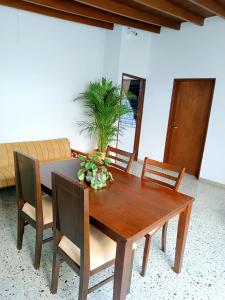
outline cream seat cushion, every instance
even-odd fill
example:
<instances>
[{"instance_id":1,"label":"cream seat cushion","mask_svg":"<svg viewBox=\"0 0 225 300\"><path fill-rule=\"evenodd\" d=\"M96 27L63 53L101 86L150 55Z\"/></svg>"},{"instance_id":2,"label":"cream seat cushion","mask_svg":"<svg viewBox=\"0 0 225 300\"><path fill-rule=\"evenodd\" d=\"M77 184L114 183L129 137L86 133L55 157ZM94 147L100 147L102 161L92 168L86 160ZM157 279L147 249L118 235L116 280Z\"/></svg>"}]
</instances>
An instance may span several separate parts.
<instances>
[{"instance_id":1,"label":"cream seat cushion","mask_svg":"<svg viewBox=\"0 0 225 300\"><path fill-rule=\"evenodd\" d=\"M42 198L43 217L43 221L44 225L48 224L53 222L53 212L52 203L52 199L50 196L46 195L45 194ZM34 207L30 204L27 202L23 205L22 211L25 213L31 218L35 221L36 221L35 207Z\"/></svg>"},{"instance_id":2,"label":"cream seat cushion","mask_svg":"<svg viewBox=\"0 0 225 300\"><path fill-rule=\"evenodd\" d=\"M90 269L91 271L112 260L115 259L116 255L116 242L115 242L110 238L95 227L91 225L90 226ZM79 265L80 265L80 249L70 240L65 236L62 236L62 238L58 246L75 262ZM137 247L134 243L133 249Z\"/></svg>"}]
</instances>

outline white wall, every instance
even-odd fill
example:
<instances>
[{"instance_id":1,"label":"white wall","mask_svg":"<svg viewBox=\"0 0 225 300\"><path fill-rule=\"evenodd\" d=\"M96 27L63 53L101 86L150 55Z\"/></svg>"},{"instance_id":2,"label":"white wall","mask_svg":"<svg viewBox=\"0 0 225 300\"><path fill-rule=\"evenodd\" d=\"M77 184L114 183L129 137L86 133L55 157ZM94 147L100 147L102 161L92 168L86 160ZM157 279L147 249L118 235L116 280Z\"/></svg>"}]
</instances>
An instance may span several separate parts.
<instances>
[{"instance_id":1,"label":"white wall","mask_svg":"<svg viewBox=\"0 0 225 300\"><path fill-rule=\"evenodd\" d=\"M160 35L152 35L152 41L150 50L151 56L146 95L140 150L140 156L144 157L146 153L156 159L162 160L164 151L173 82L173 78L216 78L216 83L208 133L200 177L222 183L225 183L225 140L224 136L225 128L225 121L224 117L225 107L225 24L223 19L215 17L205 20L205 27L199 27L189 23L182 25L181 31L163 30Z\"/></svg>"},{"instance_id":2,"label":"white wall","mask_svg":"<svg viewBox=\"0 0 225 300\"><path fill-rule=\"evenodd\" d=\"M89 81L101 78L103 71L106 30L31 13L10 8L0 6L0 142L8 142L26 140L32 140L65 137L69 138L73 146L79 149L87 150L91 147L89 138L80 135L75 121L81 120L83 111L80 104L72 101L80 92L84 90Z\"/></svg>"},{"instance_id":3,"label":"white wall","mask_svg":"<svg viewBox=\"0 0 225 300\"><path fill-rule=\"evenodd\" d=\"M122 78L122 73L126 73L135 75L141 77L146 77L148 73L149 69L150 50L151 40L152 35L148 32L136 29L133 30L138 34L136 35L132 34L132 30L129 30L127 27L115 25L113 31L108 31L107 33L105 53L104 71L104 75L112 79L119 84L121 84Z\"/></svg>"},{"instance_id":4,"label":"white wall","mask_svg":"<svg viewBox=\"0 0 225 300\"><path fill-rule=\"evenodd\" d=\"M104 76L114 81L115 85L116 83L117 85L119 76L120 60L121 51L122 33L122 26L114 25L114 30L112 31L108 31L106 36L105 49L104 62L104 66L103 70Z\"/></svg>"},{"instance_id":5,"label":"white wall","mask_svg":"<svg viewBox=\"0 0 225 300\"><path fill-rule=\"evenodd\" d=\"M121 82L123 72L133 75L146 78L148 73L149 67L150 52L151 40L151 36L155 35L145 31L134 29L133 31L137 33L135 36L132 32L132 28L130 31L127 27L122 27L122 39L121 43L120 62L119 68L120 84Z\"/></svg>"}]
</instances>

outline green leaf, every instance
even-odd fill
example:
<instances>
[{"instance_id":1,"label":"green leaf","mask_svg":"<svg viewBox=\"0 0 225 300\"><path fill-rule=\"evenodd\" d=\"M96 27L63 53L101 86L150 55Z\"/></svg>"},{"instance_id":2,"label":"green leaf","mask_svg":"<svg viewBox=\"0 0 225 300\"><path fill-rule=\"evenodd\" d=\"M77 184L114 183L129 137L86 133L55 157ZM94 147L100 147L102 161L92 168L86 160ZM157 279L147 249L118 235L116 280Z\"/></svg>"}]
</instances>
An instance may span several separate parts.
<instances>
[{"instance_id":1,"label":"green leaf","mask_svg":"<svg viewBox=\"0 0 225 300\"><path fill-rule=\"evenodd\" d=\"M104 166L102 166L102 172L107 172L107 168Z\"/></svg>"},{"instance_id":2,"label":"green leaf","mask_svg":"<svg viewBox=\"0 0 225 300\"><path fill-rule=\"evenodd\" d=\"M86 163L85 164L85 168L86 170L90 170L92 167L93 163L90 161Z\"/></svg>"},{"instance_id":3,"label":"green leaf","mask_svg":"<svg viewBox=\"0 0 225 300\"><path fill-rule=\"evenodd\" d=\"M79 169L77 173L77 176L80 181L83 181L85 177L85 174L83 169Z\"/></svg>"},{"instance_id":4,"label":"green leaf","mask_svg":"<svg viewBox=\"0 0 225 300\"><path fill-rule=\"evenodd\" d=\"M84 173L84 170L83 169L79 169L77 173L78 175L78 176Z\"/></svg>"},{"instance_id":5,"label":"green leaf","mask_svg":"<svg viewBox=\"0 0 225 300\"><path fill-rule=\"evenodd\" d=\"M80 181L84 181L85 177L85 174L81 174L78 178Z\"/></svg>"},{"instance_id":6,"label":"green leaf","mask_svg":"<svg viewBox=\"0 0 225 300\"><path fill-rule=\"evenodd\" d=\"M94 163L92 166L92 170L93 172L98 170L98 168Z\"/></svg>"},{"instance_id":7,"label":"green leaf","mask_svg":"<svg viewBox=\"0 0 225 300\"><path fill-rule=\"evenodd\" d=\"M100 157L102 156L102 152L96 152L96 155Z\"/></svg>"},{"instance_id":8,"label":"green leaf","mask_svg":"<svg viewBox=\"0 0 225 300\"><path fill-rule=\"evenodd\" d=\"M85 161L86 160L86 156L81 156L80 159L81 161Z\"/></svg>"},{"instance_id":9,"label":"green leaf","mask_svg":"<svg viewBox=\"0 0 225 300\"><path fill-rule=\"evenodd\" d=\"M81 167L85 166L85 162L81 162L80 165Z\"/></svg>"},{"instance_id":10,"label":"green leaf","mask_svg":"<svg viewBox=\"0 0 225 300\"><path fill-rule=\"evenodd\" d=\"M104 161L106 164L110 164L111 163L111 159L107 157L106 158L105 156Z\"/></svg>"},{"instance_id":11,"label":"green leaf","mask_svg":"<svg viewBox=\"0 0 225 300\"><path fill-rule=\"evenodd\" d=\"M91 187L94 189L98 189L98 183L97 179L92 179L91 182Z\"/></svg>"},{"instance_id":12,"label":"green leaf","mask_svg":"<svg viewBox=\"0 0 225 300\"><path fill-rule=\"evenodd\" d=\"M108 172L108 176L110 181L113 181L113 177L111 173L112 172Z\"/></svg>"}]
</instances>

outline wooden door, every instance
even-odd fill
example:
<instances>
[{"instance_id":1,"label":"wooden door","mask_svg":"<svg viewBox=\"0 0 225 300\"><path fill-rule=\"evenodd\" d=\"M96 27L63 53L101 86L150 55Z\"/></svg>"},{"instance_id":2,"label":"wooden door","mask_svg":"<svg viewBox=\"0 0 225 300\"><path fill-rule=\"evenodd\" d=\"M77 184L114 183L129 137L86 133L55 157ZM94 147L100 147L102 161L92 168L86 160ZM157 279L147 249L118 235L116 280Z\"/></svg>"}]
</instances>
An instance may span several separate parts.
<instances>
[{"instance_id":1,"label":"wooden door","mask_svg":"<svg viewBox=\"0 0 225 300\"><path fill-rule=\"evenodd\" d=\"M215 79L175 79L174 83L172 99L168 127L166 144L164 158L164 162L185 167L187 173L192 174L199 177L206 136L212 101L215 83Z\"/></svg>"}]
</instances>

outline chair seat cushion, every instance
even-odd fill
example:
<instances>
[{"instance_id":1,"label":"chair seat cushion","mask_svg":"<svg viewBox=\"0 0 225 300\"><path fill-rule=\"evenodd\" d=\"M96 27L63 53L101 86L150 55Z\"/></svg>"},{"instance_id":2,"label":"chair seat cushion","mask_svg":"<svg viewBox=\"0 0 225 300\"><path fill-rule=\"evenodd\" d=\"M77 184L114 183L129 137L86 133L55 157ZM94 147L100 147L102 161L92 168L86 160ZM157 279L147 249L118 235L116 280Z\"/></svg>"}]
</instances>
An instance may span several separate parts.
<instances>
[{"instance_id":1,"label":"chair seat cushion","mask_svg":"<svg viewBox=\"0 0 225 300\"><path fill-rule=\"evenodd\" d=\"M90 270L93 270L106 263L114 259L115 259L116 251L116 242L115 242L110 238L96 228L94 226L90 225ZM79 265L80 265L80 249L69 239L65 236L62 236L62 238L58 246L75 262Z\"/></svg>"},{"instance_id":2,"label":"chair seat cushion","mask_svg":"<svg viewBox=\"0 0 225 300\"><path fill-rule=\"evenodd\" d=\"M0 167L0 188L7 187L15 185L15 175L14 166L8 166L6 167Z\"/></svg>"},{"instance_id":3,"label":"chair seat cushion","mask_svg":"<svg viewBox=\"0 0 225 300\"><path fill-rule=\"evenodd\" d=\"M110 238L95 227L91 225L90 226L90 269L91 271L110 261L115 259L116 253L116 242L115 242ZM75 262L79 265L80 265L80 249L69 239L65 236L62 236L62 238L58 246L61 249ZM133 249L135 249L137 244L133 244Z\"/></svg>"},{"instance_id":4,"label":"chair seat cushion","mask_svg":"<svg viewBox=\"0 0 225 300\"><path fill-rule=\"evenodd\" d=\"M53 222L53 212L52 203L52 199L50 196L46 195L45 194L42 198L43 217L43 224L45 225ZM35 210L37 209L27 202L26 202L21 210L25 213L31 218L35 221L36 221L36 215Z\"/></svg>"}]
</instances>

